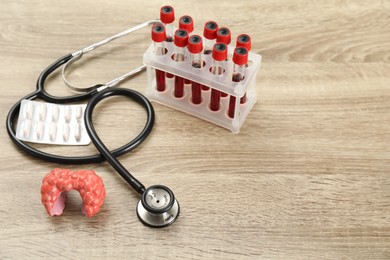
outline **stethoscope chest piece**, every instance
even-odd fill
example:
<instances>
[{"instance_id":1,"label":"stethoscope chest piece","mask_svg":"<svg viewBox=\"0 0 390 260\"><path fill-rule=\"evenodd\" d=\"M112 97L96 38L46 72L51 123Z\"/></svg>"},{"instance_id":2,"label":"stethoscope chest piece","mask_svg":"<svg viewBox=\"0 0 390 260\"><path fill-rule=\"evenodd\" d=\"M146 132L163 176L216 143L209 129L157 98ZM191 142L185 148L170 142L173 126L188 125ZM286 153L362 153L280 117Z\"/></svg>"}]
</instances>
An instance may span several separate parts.
<instances>
[{"instance_id":1,"label":"stethoscope chest piece","mask_svg":"<svg viewBox=\"0 0 390 260\"><path fill-rule=\"evenodd\" d=\"M145 190L137 206L137 214L141 222L147 226L159 228L168 226L175 222L179 215L180 207L171 190L165 186L161 185L154 185Z\"/></svg>"}]
</instances>

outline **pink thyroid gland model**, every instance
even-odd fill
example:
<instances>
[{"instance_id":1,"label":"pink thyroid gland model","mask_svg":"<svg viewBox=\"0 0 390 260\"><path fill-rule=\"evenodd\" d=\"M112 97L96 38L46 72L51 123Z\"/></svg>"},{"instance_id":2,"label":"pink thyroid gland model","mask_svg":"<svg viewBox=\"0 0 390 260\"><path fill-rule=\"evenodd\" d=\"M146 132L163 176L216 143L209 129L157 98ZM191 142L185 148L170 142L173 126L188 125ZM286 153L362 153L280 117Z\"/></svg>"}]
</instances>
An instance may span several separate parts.
<instances>
[{"instance_id":1,"label":"pink thyroid gland model","mask_svg":"<svg viewBox=\"0 0 390 260\"><path fill-rule=\"evenodd\" d=\"M42 203L45 207L47 212L50 216L61 215L65 207L66 193L72 190L77 190L80 194L82 201L82 213L88 217L91 217L98 213L102 205L103 205L106 193L103 181L101 177L91 170L81 170L73 172L68 169L63 169L55 168L43 178L41 189L41 199Z\"/></svg>"}]
</instances>

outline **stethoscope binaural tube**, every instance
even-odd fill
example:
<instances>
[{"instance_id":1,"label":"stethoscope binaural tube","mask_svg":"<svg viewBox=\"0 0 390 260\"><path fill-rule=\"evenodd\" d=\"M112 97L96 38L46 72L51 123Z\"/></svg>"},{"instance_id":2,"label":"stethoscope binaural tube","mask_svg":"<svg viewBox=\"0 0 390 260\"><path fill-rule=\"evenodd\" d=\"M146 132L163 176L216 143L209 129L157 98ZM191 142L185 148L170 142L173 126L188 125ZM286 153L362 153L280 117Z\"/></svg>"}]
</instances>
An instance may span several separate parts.
<instances>
[{"instance_id":1,"label":"stethoscope binaural tube","mask_svg":"<svg viewBox=\"0 0 390 260\"><path fill-rule=\"evenodd\" d=\"M95 43L88 46L71 54L72 56L64 65L62 69L62 76L63 80L68 87L74 91L83 93L88 92L95 89L98 86L80 87L73 84L67 79L66 74L67 69L74 63L81 59L83 55L88 53L104 45L136 31L153 24L160 22L160 20L150 20L148 21L127 29L114 35ZM109 81L104 84L104 88L108 88L113 87L142 71L146 69L146 65L142 65L116 78Z\"/></svg>"}]
</instances>

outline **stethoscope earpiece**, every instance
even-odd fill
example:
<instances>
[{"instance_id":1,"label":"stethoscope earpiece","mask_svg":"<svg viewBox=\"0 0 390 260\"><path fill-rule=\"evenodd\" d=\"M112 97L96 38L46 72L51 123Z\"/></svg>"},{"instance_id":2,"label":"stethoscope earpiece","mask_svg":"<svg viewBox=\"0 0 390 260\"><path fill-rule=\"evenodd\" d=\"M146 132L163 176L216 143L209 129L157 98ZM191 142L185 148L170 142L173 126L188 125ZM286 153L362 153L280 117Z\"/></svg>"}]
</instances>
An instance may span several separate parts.
<instances>
[{"instance_id":1,"label":"stethoscope earpiece","mask_svg":"<svg viewBox=\"0 0 390 260\"><path fill-rule=\"evenodd\" d=\"M160 228L168 226L175 222L179 215L180 211L180 207L171 190L165 186L161 185L153 185L145 190L141 197L136 209L138 217L143 224L150 227Z\"/></svg>"}]
</instances>

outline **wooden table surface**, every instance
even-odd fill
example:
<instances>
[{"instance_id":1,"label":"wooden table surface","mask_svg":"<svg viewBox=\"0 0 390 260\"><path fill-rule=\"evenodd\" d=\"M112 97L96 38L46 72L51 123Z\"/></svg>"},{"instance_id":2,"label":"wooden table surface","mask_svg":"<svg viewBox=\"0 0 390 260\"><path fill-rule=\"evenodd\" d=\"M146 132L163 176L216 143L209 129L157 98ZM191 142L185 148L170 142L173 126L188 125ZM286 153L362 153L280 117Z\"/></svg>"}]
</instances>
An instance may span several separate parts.
<instances>
[{"instance_id":1,"label":"wooden table surface","mask_svg":"<svg viewBox=\"0 0 390 260\"><path fill-rule=\"evenodd\" d=\"M1 120L0 219L0 259L59 258L86 259L258 259L267 258L290 259L390 259L390 253L390 81L390 1L384 1L244 1L226 0L222 2L204 0L192 1L48 1L3 0L0 4L0 32ZM18 149L8 137L4 124L8 110L20 98L33 91L38 74L55 59L137 24L158 17L160 6L167 3L175 7L177 17L188 13L195 19L195 31L200 32L204 22L211 19L230 27L234 37L245 31L253 37L253 51L263 56L263 64L257 79L258 100L238 135L199 119L155 103L156 123L151 136L135 151L121 157L120 161L146 185L165 184L173 190L181 206L181 214L175 225L162 229L153 229L143 226L138 220L134 209L139 198L107 163L80 166L49 163L29 156ZM64 214L58 217L48 217L40 201L40 186L43 176L55 167L95 170L105 181L107 198L99 214L89 219L81 214L81 198L75 191L70 192ZM73 67L69 77L75 84L84 85L105 82L141 64L143 52L150 43L149 28L95 51ZM94 119L99 134L110 148L117 147L135 136L143 126L145 114L141 108L122 98L113 98L97 107ZM42 145L34 147L59 154L78 155L97 153L94 147L49 147ZM47 82L48 91L56 95L71 94L57 73ZM146 77L145 73L121 85L145 93Z\"/></svg>"}]
</instances>

